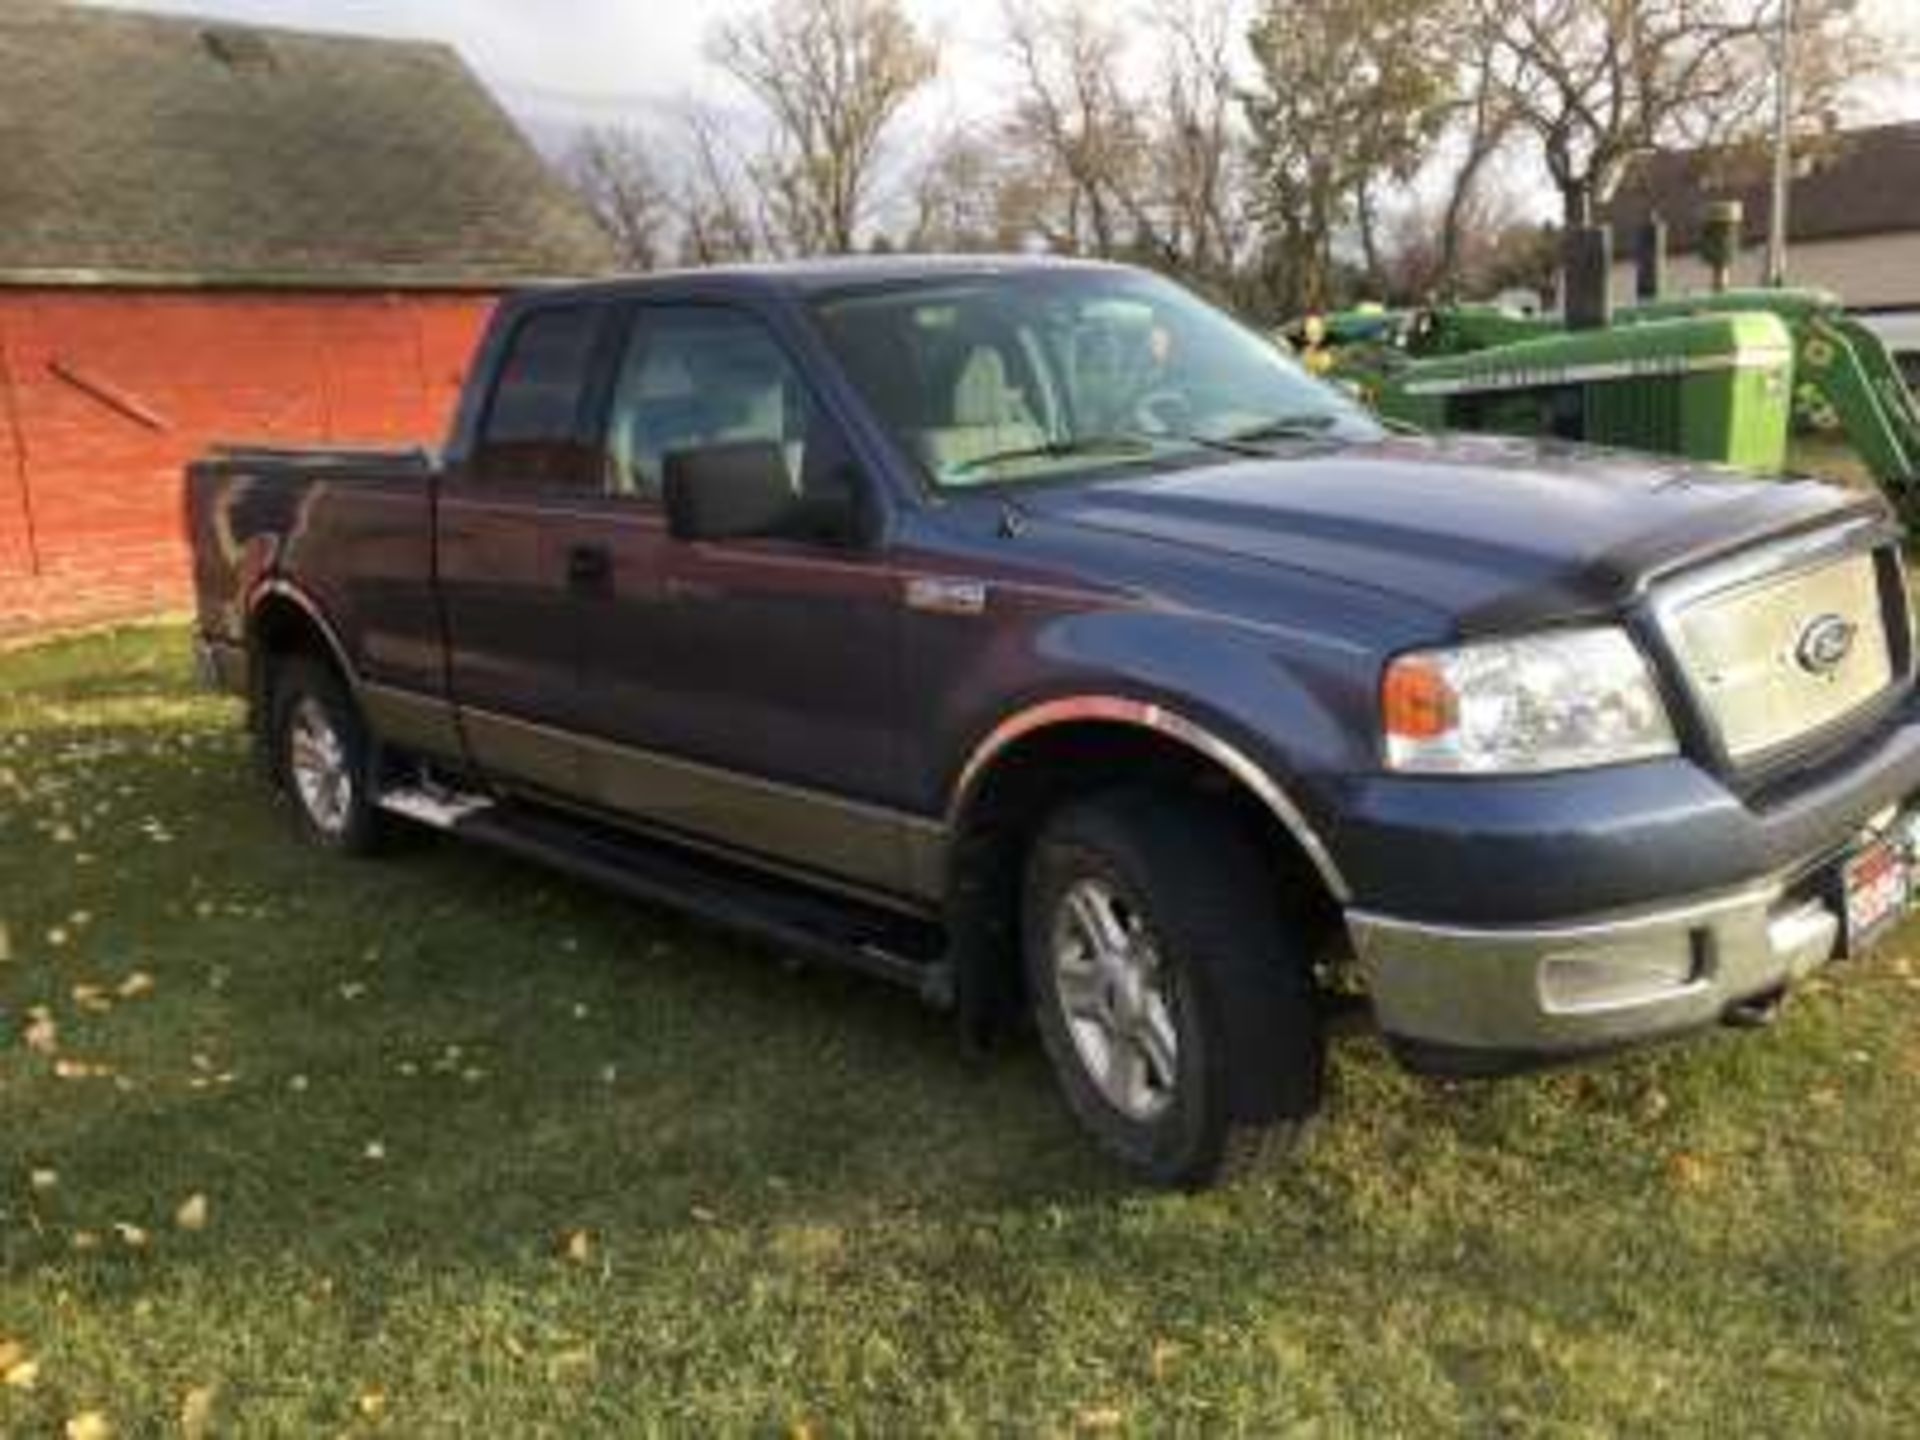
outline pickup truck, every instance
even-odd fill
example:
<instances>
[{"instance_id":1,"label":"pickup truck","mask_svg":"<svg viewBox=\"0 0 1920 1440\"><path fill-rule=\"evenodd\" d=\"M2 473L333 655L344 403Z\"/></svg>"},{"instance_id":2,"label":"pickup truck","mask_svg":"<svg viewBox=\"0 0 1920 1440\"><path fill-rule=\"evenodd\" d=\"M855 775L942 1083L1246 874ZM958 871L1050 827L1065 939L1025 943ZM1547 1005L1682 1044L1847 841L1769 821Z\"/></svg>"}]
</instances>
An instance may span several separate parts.
<instances>
[{"instance_id":1,"label":"pickup truck","mask_svg":"<svg viewBox=\"0 0 1920 1440\"><path fill-rule=\"evenodd\" d=\"M1787 477L1764 482L1676 462L1512 438L1391 431L1252 331L1169 281L1124 267L1061 260L884 257L669 274L515 294L498 307L443 451L219 450L188 470L202 665L241 696L300 832L331 851L368 851L395 821L436 826L912 987L980 1042L1031 1016L1073 1115L1145 1181L1191 1187L1302 1125L1320 1106L1331 1022L1366 1011L1404 1064L1452 1076L1505 1072L1767 1015L1799 976L1868 945L1907 909L1920 746L1900 531L1878 498Z\"/></svg>"}]
</instances>

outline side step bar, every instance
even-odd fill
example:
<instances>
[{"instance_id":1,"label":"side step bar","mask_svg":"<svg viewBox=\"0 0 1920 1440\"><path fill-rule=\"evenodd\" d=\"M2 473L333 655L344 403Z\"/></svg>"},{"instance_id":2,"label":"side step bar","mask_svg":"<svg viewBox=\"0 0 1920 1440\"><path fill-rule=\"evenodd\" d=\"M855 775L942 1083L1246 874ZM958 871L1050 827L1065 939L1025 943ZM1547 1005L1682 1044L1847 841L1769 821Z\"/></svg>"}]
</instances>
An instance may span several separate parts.
<instances>
[{"instance_id":1,"label":"side step bar","mask_svg":"<svg viewBox=\"0 0 1920 1440\"><path fill-rule=\"evenodd\" d=\"M384 810L533 861L650 904L681 911L810 959L838 965L906 987L934 1006L946 1009L954 1003L954 976L935 926L879 907L819 893L802 885L678 847L559 813L431 787L407 787L384 792L379 803Z\"/></svg>"}]
</instances>

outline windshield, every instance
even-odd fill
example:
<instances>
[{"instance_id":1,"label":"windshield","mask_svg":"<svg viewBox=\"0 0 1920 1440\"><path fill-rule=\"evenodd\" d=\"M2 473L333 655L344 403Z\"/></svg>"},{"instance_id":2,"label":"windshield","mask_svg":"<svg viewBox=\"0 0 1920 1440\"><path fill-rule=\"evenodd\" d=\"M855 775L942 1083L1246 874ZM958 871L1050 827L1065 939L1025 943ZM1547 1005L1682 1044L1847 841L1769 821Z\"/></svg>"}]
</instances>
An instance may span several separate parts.
<instances>
[{"instance_id":1,"label":"windshield","mask_svg":"<svg viewBox=\"0 0 1920 1440\"><path fill-rule=\"evenodd\" d=\"M828 342L869 404L936 485L946 488L1025 481L1222 450L1249 453L1299 439L1371 439L1383 432L1358 404L1302 371L1279 347L1165 279L1127 270L1045 269L832 293L813 306Z\"/></svg>"}]
</instances>

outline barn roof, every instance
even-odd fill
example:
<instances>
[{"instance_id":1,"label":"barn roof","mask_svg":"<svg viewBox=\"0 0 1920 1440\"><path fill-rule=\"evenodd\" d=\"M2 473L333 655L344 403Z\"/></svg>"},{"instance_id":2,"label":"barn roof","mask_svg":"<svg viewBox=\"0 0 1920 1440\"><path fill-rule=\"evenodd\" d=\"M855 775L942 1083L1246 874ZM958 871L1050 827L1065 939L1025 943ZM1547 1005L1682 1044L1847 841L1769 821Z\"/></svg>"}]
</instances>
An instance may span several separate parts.
<instances>
[{"instance_id":1,"label":"barn roof","mask_svg":"<svg viewBox=\"0 0 1920 1440\"><path fill-rule=\"evenodd\" d=\"M264 284L295 286L483 286L605 271L611 255L588 214L451 48L438 44L337 36L25 0L0 3L0 282Z\"/></svg>"},{"instance_id":2,"label":"barn roof","mask_svg":"<svg viewBox=\"0 0 1920 1440\"><path fill-rule=\"evenodd\" d=\"M1797 157L1789 195L1789 240L1799 242L1891 233L1920 232L1920 122L1841 131L1813 142L1809 153ZM1744 244L1759 244L1765 241L1770 209L1771 149L1760 144L1738 148L1658 152L1642 159L1627 172L1609 209L1617 253L1630 255L1636 232L1654 210L1668 222L1670 245L1678 252L1696 248L1706 204L1711 199L1740 199L1744 210Z\"/></svg>"}]
</instances>

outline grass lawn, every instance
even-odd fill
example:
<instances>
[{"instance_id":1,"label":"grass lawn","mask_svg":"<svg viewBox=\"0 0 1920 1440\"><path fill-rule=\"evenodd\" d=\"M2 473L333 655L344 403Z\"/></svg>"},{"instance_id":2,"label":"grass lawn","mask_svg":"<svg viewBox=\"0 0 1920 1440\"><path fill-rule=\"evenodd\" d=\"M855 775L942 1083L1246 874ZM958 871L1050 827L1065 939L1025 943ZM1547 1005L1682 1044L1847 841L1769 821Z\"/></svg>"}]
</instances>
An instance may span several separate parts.
<instances>
[{"instance_id":1,"label":"grass lawn","mask_svg":"<svg viewBox=\"0 0 1920 1440\"><path fill-rule=\"evenodd\" d=\"M1920 981L1913 932L1808 988L1773 1029L1498 1085L1441 1086L1401 1075L1370 1039L1342 1043L1329 1120L1304 1158L1205 1197L1129 1193L1075 1136L1032 1048L975 1067L961 1060L942 1020L885 988L780 959L494 856L428 840L383 863L337 862L297 848L249 765L233 706L190 690L180 631L150 628L0 656L0 1371L0 1435L58 1434L71 1417L98 1411L123 1434L216 1432L432 1435L1247 1430L1263 1434L1911 1434L1920 1410Z\"/></svg>"}]
</instances>

